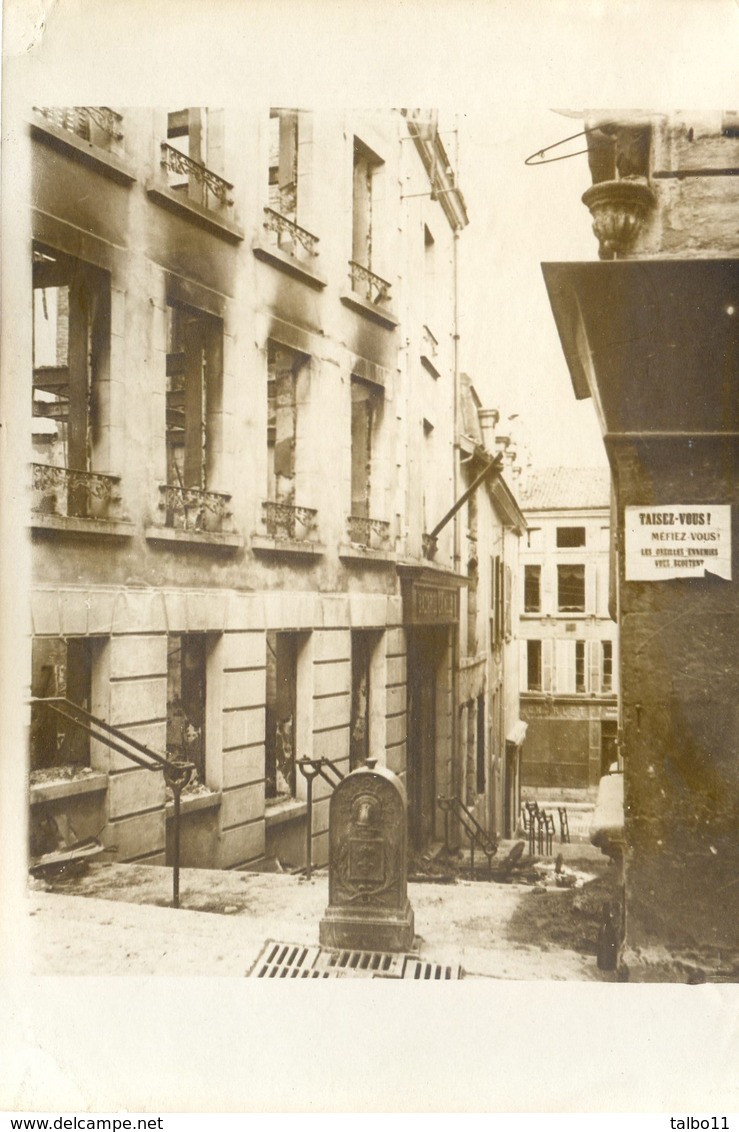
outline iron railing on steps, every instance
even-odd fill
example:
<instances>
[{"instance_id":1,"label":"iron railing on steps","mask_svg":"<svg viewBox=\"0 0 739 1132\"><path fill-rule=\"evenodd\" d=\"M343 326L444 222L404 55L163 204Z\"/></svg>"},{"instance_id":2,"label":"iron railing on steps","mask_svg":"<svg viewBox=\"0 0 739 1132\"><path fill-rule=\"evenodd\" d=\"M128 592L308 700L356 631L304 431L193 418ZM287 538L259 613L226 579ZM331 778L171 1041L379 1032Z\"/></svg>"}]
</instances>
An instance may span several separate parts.
<instances>
[{"instance_id":1,"label":"iron railing on steps","mask_svg":"<svg viewBox=\"0 0 739 1132\"><path fill-rule=\"evenodd\" d=\"M173 796L173 907L179 908L180 837L180 804L182 791L191 779L195 766L191 763L174 761L159 753L64 697L33 697L29 702L33 705L42 705L127 759L150 771L162 771L167 785L171 788Z\"/></svg>"},{"instance_id":2,"label":"iron railing on steps","mask_svg":"<svg viewBox=\"0 0 739 1132\"><path fill-rule=\"evenodd\" d=\"M457 819L469 838L470 846L470 867L472 876L474 876L474 869L475 847L481 849L487 858L488 866L488 872L492 873L492 859L497 852L499 843L497 839L491 837L459 797L455 796L439 796L437 800L439 807L445 815L446 829L446 844L449 849L449 816L453 815Z\"/></svg>"},{"instance_id":3,"label":"iron railing on steps","mask_svg":"<svg viewBox=\"0 0 739 1132\"><path fill-rule=\"evenodd\" d=\"M313 758L304 757L297 760L297 765L306 780L307 817L306 824L306 858L305 875L308 880L312 874L312 818L313 796L313 781L320 776L334 789L345 776L333 761L327 758Z\"/></svg>"}]
</instances>

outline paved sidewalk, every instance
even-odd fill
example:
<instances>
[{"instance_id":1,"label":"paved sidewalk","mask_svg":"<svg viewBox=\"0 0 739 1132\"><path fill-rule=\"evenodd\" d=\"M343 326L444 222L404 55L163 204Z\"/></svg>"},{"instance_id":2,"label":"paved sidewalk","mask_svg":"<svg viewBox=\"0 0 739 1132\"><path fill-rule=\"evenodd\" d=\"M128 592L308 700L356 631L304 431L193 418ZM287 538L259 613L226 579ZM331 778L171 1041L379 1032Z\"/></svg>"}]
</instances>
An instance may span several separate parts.
<instances>
[{"instance_id":1,"label":"paved sidewalk","mask_svg":"<svg viewBox=\"0 0 739 1132\"><path fill-rule=\"evenodd\" d=\"M62 891L48 892L36 881L28 895L31 966L34 975L87 974L245 976L255 961L266 940L318 945L319 922L328 901L327 874L318 872L310 881L291 875L185 869L181 875L181 909L171 909L171 869L139 865L98 864ZM502 979L599 980L595 958L552 944L511 942L506 930L521 901L536 899L530 886L461 880L453 884L409 883L409 896L414 909L417 943L422 957L442 963L460 964L466 973Z\"/></svg>"}]
</instances>

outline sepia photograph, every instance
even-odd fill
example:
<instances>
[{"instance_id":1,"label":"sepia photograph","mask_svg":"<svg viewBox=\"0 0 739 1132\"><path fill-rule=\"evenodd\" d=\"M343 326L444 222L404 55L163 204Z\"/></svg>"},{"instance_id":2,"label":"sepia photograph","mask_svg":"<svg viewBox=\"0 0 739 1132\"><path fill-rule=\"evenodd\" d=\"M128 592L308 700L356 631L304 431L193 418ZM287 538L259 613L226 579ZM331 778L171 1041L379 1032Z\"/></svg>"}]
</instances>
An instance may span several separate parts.
<instances>
[{"instance_id":1,"label":"sepia photograph","mask_svg":"<svg viewBox=\"0 0 739 1132\"><path fill-rule=\"evenodd\" d=\"M572 1030L612 1052L609 1015L667 1011L678 986L734 1024L739 980L739 597L739 106L633 96L627 87L582 90L501 92L488 74L476 100L467 84L351 90L347 58L335 84L288 83L289 61L264 50L258 80L181 71L167 58L160 76L135 57L137 3L116 3L98 46L125 27L128 54L87 45L80 82L60 11L9 17L12 41L28 58L6 58L3 83L4 217L2 424L3 739L4 971L14 1017L27 985L51 988L28 1005L27 1032L53 1004L71 1016L107 1001L120 1024L128 1009L214 986L210 1018L246 1024L237 1002L272 1016L279 980L308 1014L295 1039L360 1002L417 1029L471 1001L497 1030L541 1013L556 1044L584 999L590 1022ZM161 1085L110 1093L106 1108L184 1111L298 1110L350 1111L347 1091L285 1094L276 1065L250 1094L244 1081L211 1105L173 1057ZM41 1087L30 1046L15 1049L5 1109L102 1111L102 1093L58 1066ZM369 1088L356 1110L497 1111L490 1082L475 1099ZM459 9L512 33L523 69L531 10L450 3L432 6L453 24ZM704 1099L738 1108L731 1026ZM282 5L287 56L297 49L286 13L313 14L319 58L335 5ZM535 1097L532 1110L598 1109L597 1075L583 1104L575 1086ZM651 1090L614 1094L605 1106L672 1112L670 1096ZM425 991L422 1006L374 981L464 983ZM203 13L187 5L186 49L192 59ZM730 30L739 42L739 6L717 2ZM221 30L251 5L217 4ZM501 1111L528 1111L499 1082ZM146 1014L134 1015L125 1044L147 1031ZM673 1080L691 1051L682 1047L666 1073ZM410 43L422 3L404 13ZM577 5L552 3L560 27ZM606 30L610 5L588 8ZM306 1000L305 980L328 984Z\"/></svg>"}]
</instances>

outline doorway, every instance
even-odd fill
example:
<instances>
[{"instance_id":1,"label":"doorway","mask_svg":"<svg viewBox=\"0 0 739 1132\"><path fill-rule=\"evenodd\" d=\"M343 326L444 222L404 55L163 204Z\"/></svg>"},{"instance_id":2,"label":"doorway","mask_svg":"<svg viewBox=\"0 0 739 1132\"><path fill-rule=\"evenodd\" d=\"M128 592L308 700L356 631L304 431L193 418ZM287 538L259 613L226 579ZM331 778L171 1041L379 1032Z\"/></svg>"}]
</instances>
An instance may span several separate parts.
<instances>
[{"instance_id":1,"label":"doorway","mask_svg":"<svg viewBox=\"0 0 739 1132\"><path fill-rule=\"evenodd\" d=\"M418 851L426 849L435 838L436 803L437 711L437 688L439 669L446 645L446 630L437 628L421 628L409 630L407 662L408 668L407 686L408 708L408 755L407 774L409 817L409 835L411 846Z\"/></svg>"},{"instance_id":2,"label":"doorway","mask_svg":"<svg viewBox=\"0 0 739 1132\"><path fill-rule=\"evenodd\" d=\"M617 732L617 720L603 720L601 723L601 766L600 771L601 777L607 775L610 771L611 764L618 762Z\"/></svg>"}]
</instances>

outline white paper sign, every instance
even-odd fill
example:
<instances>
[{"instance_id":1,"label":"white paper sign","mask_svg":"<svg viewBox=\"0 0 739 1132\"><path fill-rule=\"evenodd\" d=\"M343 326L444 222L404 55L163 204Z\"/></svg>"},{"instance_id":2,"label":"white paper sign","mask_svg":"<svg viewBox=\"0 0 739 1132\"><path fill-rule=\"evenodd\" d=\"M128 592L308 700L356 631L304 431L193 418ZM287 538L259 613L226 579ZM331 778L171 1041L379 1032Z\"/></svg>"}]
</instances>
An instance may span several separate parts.
<instances>
[{"instance_id":1,"label":"white paper sign","mask_svg":"<svg viewBox=\"0 0 739 1132\"><path fill-rule=\"evenodd\" d=\"M690 505L627 507L625 511L625 576L627 581L661 581L684 577L704 577L707 572L731 581L731 505Z\"/></svg>"}]
</instances>

